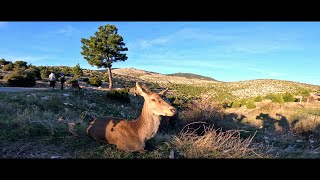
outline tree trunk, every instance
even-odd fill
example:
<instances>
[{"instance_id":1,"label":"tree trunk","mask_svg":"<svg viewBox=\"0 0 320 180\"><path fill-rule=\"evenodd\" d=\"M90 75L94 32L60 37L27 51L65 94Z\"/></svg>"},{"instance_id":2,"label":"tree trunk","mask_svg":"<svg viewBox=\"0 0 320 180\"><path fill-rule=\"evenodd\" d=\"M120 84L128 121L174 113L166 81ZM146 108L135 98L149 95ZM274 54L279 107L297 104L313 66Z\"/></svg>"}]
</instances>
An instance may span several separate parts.
<instances>
[{"instance_id":1,"label":"tree trunk","mask_svg":"<svg viewBox=\"0 0 320 180\"><path fill-rule=\"evenodd\" d=\"M107 67L107 70L109 78L109 89L111 90L113 85L112 80L112 76L111 67Z\"/></svg>"}]
</instances>

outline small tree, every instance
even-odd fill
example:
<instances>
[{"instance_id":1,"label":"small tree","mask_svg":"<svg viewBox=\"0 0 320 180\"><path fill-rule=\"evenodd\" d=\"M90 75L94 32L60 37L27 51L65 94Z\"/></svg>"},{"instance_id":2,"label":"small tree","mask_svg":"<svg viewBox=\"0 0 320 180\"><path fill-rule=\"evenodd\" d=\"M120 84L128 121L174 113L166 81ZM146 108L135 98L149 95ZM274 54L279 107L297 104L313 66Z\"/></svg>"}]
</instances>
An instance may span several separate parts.
<instances>
[{"instance_id":1,"label":"small tree","mask_svg":"<svg viewBox=\"0 0 320 180\"><path fill-rule=\"evenodd\" d=\"M3 68L4 71L12 71L14 67L13 63L8 63L10 64L6 64Z\"/></svg>"},{"instance_id":2,"label":"small tree","mask_svg":"<svg viewBox=\"0 0 320 180\"><path fill-rule=\"evenodd\" d=\"M237 101L233 101L231 105L231 108L238 108L242 105Z\"/></svg>"},{"instance_id":3,"label":"small tree","mask_svg":"<svg viewBox=\"0 0 320 180\"><path fill-rule=\"evenodd\" d=\"M111 90L113 85L112 82L112 74L111 69L113 61L114 62L127 60L127 57L125 53L121 53L124 51L127 51L128 49L123 41L123 37L118 34L118 30L115 25L111 25L107 24L107 25L99 27L97 32L95 32L95 36L92 36L88 39L82 38L81 41L83 45L81 53L91 66L95 65L99 68L103 67L107 68L107 72L109 76L109 87Z\"/></svg>"},{"instance_id":4,"label":"small tree","mask_svg":"<svg viewBox=\"0 0 320 180\"><path fill-rule=\"evenodd\" d=\"M24 67L27 68L27 62L23 61L15 61L14 64L14 68L18 68L16 69Z\"/></svg>"},{"instance_id":5,"label":"small tree","mask_svg":"<svg viewBox=\"0 0 320 180\"><path fill-rule=\"evenodd\" d=\"M293 94L289 92L285 92L287 93L283 94L283 98L284 102L294 102L295 100L295 98Z\"/></svg>"},{"instance_id":6,"label":"small tree","mask_svg":"<svg viewBox=\"0 0 320 180\"><path fill-rule=\"evenodd\" d=\"M83 76L83 72L79 64L79 62L77 65L72 68L72 73L76 76Z\"/></svg>"},{"instance_id":7,"label":"small tree","mask_svg":"<svg viewBox=\"0 0 320 180\"><path fill-rule=\"evenodd\" d=\"M3 57L0 61L0 65L6 65L13 62L9 61L6 61Z\"/></svg>"},{"instance_id":8,"label":"small tree","mask_svg":"<svg viewBox=\"0 0 320 180\"><path fill-rule=\"evenodd\" d=\"M102 85L102 81L97 77L93 77L88 79L88 84L98 87Z\"/></svg>"},{"instance_id":9,"label":"small tree","mask_svg":"<svg viewBox=\"0 0 320 180\"><path fill-rule=\"evenodd\" d=\"M37 80L41 80L42 78L41 79L41 74L39 68L38 68L35 66L31 67L28 69L33 73L34 73L35 76Z\"/></svg>"},{"instance_id":10,"label":"small tree","mask_svg":"<svg viewBox=\"0 0 320 180\"><path fill-rule=\"evenodd\" d=\"M263 100L262 96L258 95L260 96L255 97L254 101L257 102L261 102Z\"/></svg>"},{"instance_id":11,"label":"small tree","mask_svg":"<svg viewBox=\"0 0 320 180\"><path fill-rule=\"evenodd\" d=\"M71 72L71 68L67 66L63 66L61 69L61 72L65 74L69 74Z\"/></svg>"},{"instance_id":12,"label":"small tree","mask_svg":"<svg viewBox=\"0 0 320 180\"><path fill-rule=\"evenodd\" d=\"M50 71L48 69L44 68L40 71L40 75L42 79L44 79L48 78L48 77L50 73Z\"/></svg>"},{"instance_id":13,"label":"small tree","mask_svg":"<svg viewBox=\"0 0 320 180\"><path fill-rule=\"evenodd\" d=\"M253 100L249 100L246 105L247 109L252 109L256 108L255 101Z\"/></svg>"}]
</instances>

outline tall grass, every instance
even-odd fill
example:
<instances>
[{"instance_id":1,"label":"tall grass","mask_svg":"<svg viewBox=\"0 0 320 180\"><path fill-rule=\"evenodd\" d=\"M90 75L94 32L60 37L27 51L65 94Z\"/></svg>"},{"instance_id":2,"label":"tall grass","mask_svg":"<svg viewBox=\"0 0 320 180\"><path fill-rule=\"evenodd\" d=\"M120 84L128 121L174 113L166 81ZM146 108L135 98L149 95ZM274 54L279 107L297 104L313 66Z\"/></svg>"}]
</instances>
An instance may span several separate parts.
<instances>
[{"instance_id":1,"label":"tall grass","mask_svg":"<svg viewBox=\"0 0 320 180\"><path fill-rule=\"evenodd\" d=\"M178 135L173 138L172 143L175 147L179 154L183 158L261 158L266 156L255 152L257 146L259 145L252 143L253 136L245 139L241 139L239 131L232 131L220 132L210 127L206 127L203 135L199 137L195 131L183 131Z\"/></svg>"}]
</instances>

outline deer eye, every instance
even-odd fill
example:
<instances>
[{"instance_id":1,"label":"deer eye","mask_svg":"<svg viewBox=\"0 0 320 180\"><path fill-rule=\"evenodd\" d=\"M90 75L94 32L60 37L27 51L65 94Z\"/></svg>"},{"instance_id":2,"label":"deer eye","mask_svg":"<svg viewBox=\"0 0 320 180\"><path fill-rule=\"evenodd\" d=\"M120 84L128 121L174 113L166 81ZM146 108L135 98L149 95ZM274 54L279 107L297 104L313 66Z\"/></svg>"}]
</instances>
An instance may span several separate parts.
<instances>
[{"instance_id":1,"label":"deer eye","mask_svg":"<svg viewBox=\"0 0 320 180\"><path fill-rule=\"evenodd\" d=\"M150 99L154 102L157 100L154 99Z\"/></svg>"}]
</instances>

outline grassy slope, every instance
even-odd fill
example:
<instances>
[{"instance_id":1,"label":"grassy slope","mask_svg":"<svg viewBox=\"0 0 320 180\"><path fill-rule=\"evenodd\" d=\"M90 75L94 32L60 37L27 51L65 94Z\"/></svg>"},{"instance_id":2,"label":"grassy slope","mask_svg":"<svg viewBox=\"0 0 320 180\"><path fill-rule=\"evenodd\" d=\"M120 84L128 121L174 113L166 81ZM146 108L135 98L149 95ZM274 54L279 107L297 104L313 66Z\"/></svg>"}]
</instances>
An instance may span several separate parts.
<instances>
[{"instance_id":1,"label":"grassy slope","mask_svg":"<svg viewBox=\"0 0 320 180\"><path fill-rule=\"evenodd\" d=\"M262 106L252 110L242 108L225 110L220 107L214 108L209 106L213 101L198 103L195 107L187 109L181 108L179 116L171 126L164 121L157 136L148 142L147 154L125 153L117 150L111 145L102 144L87 137L85 133L86 123L89 117L85 116L88 112L97 115L109 115L131 119L137 117L140 112L141 104L137 108L127 103L118 100L112 101L105 98L105 92L93 91L87 91L83 99L66 91L45 91L47 92L19 93L0 93L0 141L1 157L8 158L25 157L30 158L49 158L53 156L60 156L66 158L168 158L171 150L178 152L179 156L192 158L196 157L213 158L222 157L226 158L239 157L245 158L254 156L249 148L244 154L240 155L235 151L225 154L230 147L227 143L223 145L211 138L219 136L211 130L204 136L199 136L195 134L179 134L180 130L187 124L203 120L209 124L214 124L216 128L222 128L226 130L242 130L240 139L228 139L241 147L241 144L246 145L246 138L255 134L250 147L257 147L264 155L267 148L274 157L319 157L319 152L316 148L319 144L319 109L312 109L273 104ZM254 80L249 81L228 83L223 82L208 84L181 84L169 85L174 92L173 97L190 97L206 95L216 101L221 101L225 99L240 98L281 91L299 91L310 88L316 91L319 87L294 82L274 80ZM116 79L131 84L140 78L117 74ZM76 136L72 134L68 128L68 122L78 122L82 124L75 127ZM285 120L279 116L276 114L283 114ZM229 137L227 132L222 139ZM286 130L282 131L284 126ZM255 143L263 143L259 145Z\"/></svg>"}]
</instances>

